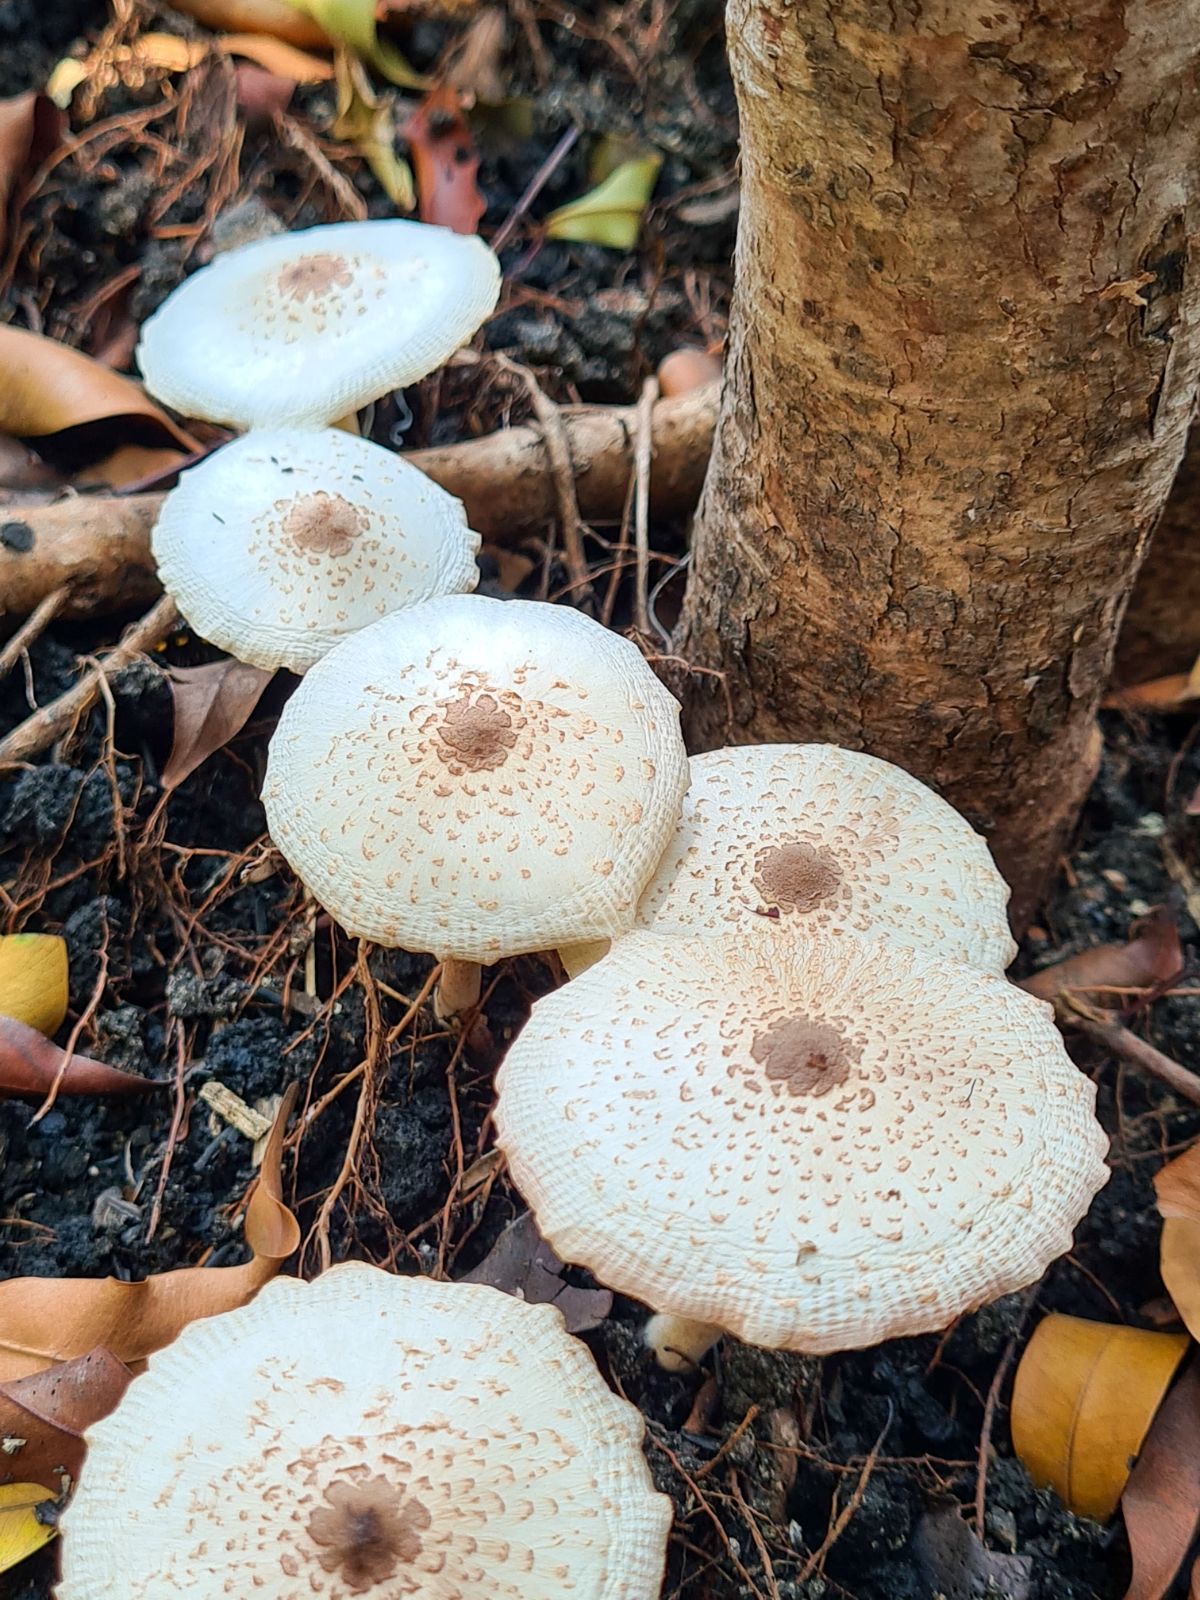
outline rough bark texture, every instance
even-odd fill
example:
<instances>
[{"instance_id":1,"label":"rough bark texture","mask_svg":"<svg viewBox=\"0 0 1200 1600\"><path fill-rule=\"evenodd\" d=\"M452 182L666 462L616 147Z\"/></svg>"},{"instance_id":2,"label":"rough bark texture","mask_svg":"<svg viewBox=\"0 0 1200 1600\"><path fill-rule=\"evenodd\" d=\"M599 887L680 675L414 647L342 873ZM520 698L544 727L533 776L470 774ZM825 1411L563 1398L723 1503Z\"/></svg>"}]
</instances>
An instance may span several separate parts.
<instances>
[{"instance_id":1,"label":"rough bark texture","mask_svg":"<svg viewBox=\"0 0 1200 1600\"><path fill-rule=\"evenodd\" d=\"M935 785L987 833L1014 888L1015 922L1027 916L1087 787L1095 752L1094 719L1125 598L1182 451L1196 388L1200 283L1195 257L1200 136L1200 0L730 0L727 25L742 117L743 189L734 316L716 447L698 518L691 590L678 645L695 664L724 670L735 722L730 728L722 685L702 676L691 679L690 730L695 744L828 738L894 760Z\"/></svg>"},{"instance_id":2,"label":"rough bark texture","mask_svg":"<svg viewBox=\"0 0 1200 1600\"><path fill-rule=\"evenodd\" d=\"M1125 688L1165 675L1189 671L1200 654L1200 424L1194 424L1190 433L1185 454L1137 581L1121 630L1113 673L1114 684Z\"/></svg>"}]
</instances>

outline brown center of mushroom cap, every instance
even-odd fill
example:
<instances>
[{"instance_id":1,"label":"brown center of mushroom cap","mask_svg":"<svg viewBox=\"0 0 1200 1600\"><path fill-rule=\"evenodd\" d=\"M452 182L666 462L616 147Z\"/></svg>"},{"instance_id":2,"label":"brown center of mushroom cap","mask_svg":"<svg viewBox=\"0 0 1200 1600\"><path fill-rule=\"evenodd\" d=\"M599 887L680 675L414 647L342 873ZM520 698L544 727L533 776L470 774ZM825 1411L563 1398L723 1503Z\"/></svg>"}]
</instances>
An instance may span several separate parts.
<instances>
[{"instance_id":1,"label":"brown center of mushroom cap","mask_svg":"<svg viewBox=\"0 0 1200 1600\"><path fill-rule=\"evenodd\" d=\"M340 557L348 553L358 535L367 530L368 520L366 514L341 496L322 491L317 491L280 504L279 509L287 508L282 523L284 535L302 552Z\"/></svg>"},{"instance_id":2,"label":"brown center of mushroom cap","mask_svg":"<svg viewBox=\"0 0 1200 1600\"><path fill-rule=\"evenodd\" d=\"M354 280L348 264L342 257L332 253L320 252L305 256L283 267L278 276L277 285L279 292L285 297L302 305L311 298L320 299L334 287L346 287Z\"/></svg>"},{"instance_id":3,"label":"brown center of mushroom cap","mask_svg":"<svg viewBox=\"0 0 1200 1600\"><path fill-rule=\"evenodd\" d=\"M379 1475L361 1482L335 1481L323 1493L328 1504L313 1511L308 1521L308 1534L321 1549L318 1559L325 1572L337 1572L352 1593L363 1593L394 1575L399 1565L415 1562L422 1549L421 1533L431 1525L431 1516L424 1504Z\"/></svg>"},{"instance_id":4,"label":"brown center of mushroom cap","mask_svg":"<svg viewBox=\"0 0 1200 1600\"><path fill-rule=\"evenodd\" d=\"M445 706L436 729L436 755L448 766L473 772L492 770L502 765L517 742L512 715L502 707L496 696L486 691L473 694L467 692Z\"/></svg>"},{"instance_id":5,"label":"brown center of mushroom cap","mask_svg":"<svg viewBox=\"0 0 1200 1600\"><path fill-rule=\"evenodd\" d=\"M832 898L842 882L843 871L835 856L826 847L800 843L767 846L757 857L755 886L767 901L788 910L809 912Z\"/></svg>"},{"instance_id":6,"label":"brown center of mushroom cap","mask_svg":"<svg viewBox=\"0 0 1200 1600\"><path fill-rule=\"evenodd\" d=\"M791 1095L821 1096L844 1083L859 1058L860 1049L848 1041L832 1026L801 1015L779 1020L755 1036L751 1048L752 1059L764 1066L768 1081L782 1084Z\"/></svg>"}]
</instances>

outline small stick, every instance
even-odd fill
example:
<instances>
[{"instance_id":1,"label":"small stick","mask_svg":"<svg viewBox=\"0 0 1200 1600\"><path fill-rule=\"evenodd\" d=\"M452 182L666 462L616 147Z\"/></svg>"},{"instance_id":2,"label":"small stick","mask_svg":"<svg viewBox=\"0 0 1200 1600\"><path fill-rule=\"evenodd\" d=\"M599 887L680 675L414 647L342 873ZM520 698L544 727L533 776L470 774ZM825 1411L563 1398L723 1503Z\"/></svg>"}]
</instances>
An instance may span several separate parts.
<instances>
[{"instance_id":1,"label":"small stick","mask_svg":"<svg viewBox=\"0 0 1200 1600\"><path fill-rule=\"evenodd\" d=\"M635 627L643 638L650 638L651 628L648 594L649 580L649 515L651 467L653 452L653 408L659 397L659 385L656 377L652 376L645 380L636 408L634 463L634 525L636 556Z\"/></svg>"},{"instance_id":2,"label":"small stick","mask_svg":"<svg viewBox=\"0 0 1200 1600\"><path fill-rule=\"evenodd\" d=\"M68 585L62 585L48 593L0 651L0 678L4 677L64 607L70 592Z\"/></svg>"},{"instance_id":3,"label":"small stick","mask_svg":"<svg viewBox=\"0 0 1200 1600\"><path fill-rule=\"evenodd\" d=\"M1200 1078L1117 1022L1103 1020L1064 991L1059 997L1056 1007L1064 1024L1073 1028L1123 1061L1157 1077L1182 1098L1195 1105L1200 1105Z\"/></svg>"},{"instance_id":4,"label":"small stick","mask_svg":"<svg viewBox=\"0 0 1200 1600\"><path fill-rule=\"evenodd\" d=\"M1020 1338L1034 1304L1038 1285L1024 1291L1021 1315L995 1372L987 1395L981 1429L977 1463L975 1506L975 1520L976 1532L980 1540L985 1542L985 1520L988 1462L992 1432L1001 1389Z\"/></svg>"},{"instance_id":5,"label":"small stick","mask_svg":"<svg viewBox=\"0 0 1200 1600\"><path fill-rule=\"evenodd\" d=\"M491 249L497 254L508 240L521 218L577 141L579 136L579 128L573 124L562 136L534 175L504 222L491 241Z\"/></svg>"},{"instance_id":6,"label":"small stick","mask_svg":"<svg viewBox=\"0 0 1200 1600\"><path fill-rule=\"evenodd\" d=\"M99 695L101 683L112 678L135 657L160 640L179 620L179 613L173 597L163 596L148 613L128 628L115 648L97 664L80 677L72 687L54 700L41 707L0 741L0 767L27 761L66 734Z\"/></svg>"},{"instance_id":7,"label":"small stick","mask_svg":"<svg viewBox=\"0 0 1200 1600\"><path fill-rule=\"evenodd\" d=\"M797 1577L797 1583L801 1585L817 1571L821 1569L829 1552L840 1537L861 1504L867 1485L877 1463L883 1443L894 1417L894 1405L888 1398L888 1414L883 1426L864 1464L857 1484L849 1500L829 1528L821 1545L809 1556Z\"/></svg>"}]
</instances>

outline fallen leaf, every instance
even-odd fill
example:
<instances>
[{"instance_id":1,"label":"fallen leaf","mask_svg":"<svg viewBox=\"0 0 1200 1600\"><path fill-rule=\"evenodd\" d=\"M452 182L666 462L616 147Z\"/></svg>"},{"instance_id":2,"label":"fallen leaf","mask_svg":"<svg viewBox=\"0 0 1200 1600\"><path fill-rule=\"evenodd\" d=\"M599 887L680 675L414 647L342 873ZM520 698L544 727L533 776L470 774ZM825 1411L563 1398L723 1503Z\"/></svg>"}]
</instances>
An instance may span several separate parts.
<instances>
[{"instance_id":1,"label":"fallen leaf","mask_svg":"<svg viewBox=\"0 0 1200 1600\"><path fill-rule=\"evenodd\" d=\"M64 125L60 108L46 95L30 91L0 101L0 252L4 250L7 233L7 215L10 206L34 171L61 142Z\"/></svg>"},{"instance_id":2,"label":"fallen leaf","mask_svg":"<svg viewBox=\"0 0 1200 1600\"><path fill-rule=\"evenodd\" d=\"M1186 705L1200 694L1192 673L1178 673L1161 677L1132 686L1114 689L1105 696L1103 703L1105 709L1159 711L1172 711Z\"/></svg>"},{"instance_id":3,"label":"fallen leaf","mask_svg":"<svg viewBox=\"0 0 1200 1600\"><path fill-rule=\"evenodd\" d=\"M188 1267L158 1274L142 1280L18 1278L0 1284L0 1383L23 1377L84 1354L101 1344L126 1365L136 1363L173 1341L189 1322L244 1305L273 1276L301 1242L299 1224L282 1200L281 1154L287 1121L297 1090L292 1084L284 1098L265 1148L259 1178L246 1210L243 1232L253 1258L238 1266L211 1268Z\"/></svg>"},{"instance_id":4,"label":"fallen leaf","mask_svg":"<svg viewBox=\"0 0 1200 1600\"><path fill-rule=\"evenodd\" d=\"M375 0L291 0L296 7L317 22L331 39L344 45L363 61L399 87L421 90L427 87L427 80L415 71L397 49L378 34Z\"/></svg>"},{"instance_id":5,"label":"fallen leaf","mask_svg":"<svg viewBox=\"0 0 1200 1600\"><path fill-rule=\"evenodd\" d=\"M190 458L178 449L131 444L124 445L78 472L71 481L78 488L91 488L99 484L114 488L126 488L130 485L177 470Z\"/></svg>"},{"instance_id":6,"label":"fallen leaf","mask_svg":"<svg viewBox=\"0 0 1200 1600\"><path fill-rule=\"evenodd\" d=\"M1097 1323L1052 1312L1039 1324L1023 1356L1015 1378L1011 1410L1013 1446L1035 1484L1053 1487L1070 1511L1104 1521L1115 1511L1134 1459L1189 1342L1186 1336Z\"/></svg>"},{"instance_id":7,"label":"fallen leaf","mask_svg":"<svg viewBox=\"0 0 1200 1600\"><path fill-rule=\"evenodd\" d=\"M0 1015L0 1099L7 1097L42 1099L53 1091L58 1095L115 1095L150 1092L160 1087L156 1082L78 1054L68 1056L41 1033L17 1018Z\"/></svg>"},{"instance_id":8,"label":"fallen leaf","mask_svg":"<svg viewBox=\"0 0 1200 1600\"><path fill-rule=\"evenodd\" d=\"M151 402L139 385L75 350L43 336L8 326L0 326L0 430L21 438L56 439L60 446L80 442L78 436L88 429L88 436L109 435L114 443L172 444L189 453L199 449L198 443ZM92 449L92 460L104 453L101 446Z\"/></svg>"},{"instance_id":9,"label":"fallen leaf","mask_svg":"<svg viewBox=\"0 0 1200 1600\"><path fill-rule=\"evenodd\" d=\"M56 935L22 933L0 938L0 1014L14 1018L42 1034L51 1035L60 1027L67 1012L69 971L66 941Z\"/></svg>"},{"instance_id":10,"label":"fallen leaf","mask_svg":"<svg viewBox=\"0 0 1200 1600\"><path fill-rule=\"evenodd\" d=\"M479 160L463 115L461 96L446 83L431 92L405 125L403 132L409 143L414 165L420 217L426 222L447 227L461 234L474 234L487 207L477 182Z\"/></svg>"},{"instance_id":11,"label":"fallen leaf","mask_svg":"<svg viewBox=\"0 0 1200 1600\"><path fill-rule=\"evenodd\" d=\"M114 1410L134 1374L104 1347L97 1347L84 1355L0 1386L0 1484L15 1476L51 1486L57 1496L77 1480L85 1451L84 1430Z\"/></svg>"},{"instance_id":12,"label":"fallen leaf","mask_svg":"<svg viewBox=\"0 0 1200 1600\"><path fill-rule=\"evenodd\" d=\"M550 1303L563 1315L568 1333L580 1333L598 1327L611 1310L613 1295L607 1290L577 1288L566 1283L561 1276L564 1265L538 1232L531 1212L525 1212L506 1227L485 1259L465 1277L462 1281L485 1284L533 1304Z\"/></svg>"},{"instance_id":13,"label":"fallen leaf","mask_svg":"<svg viewBox=\"0 0 1200 1600\"><path fill-rule=\"evenodd\" d=\"M1195 1338L1200 1338L1200 1142L1160 1170L1154 1180L1159 1210L1164 1218L1160 1244L1160 1269L1163 1282L1183 1322Z\"/></svg>"},{"instance_id":14,"label":"fallen leaf","mask_svg":"<svg viewBox=\"0 0 1200 1600\"><path fill-rule=\"evenodd\" d=\"M52 1522L40 1522L35 1513L35 1507L53 1498L49 1491L36 1484L21 1483L0 1486L0 1573L7 1571L41 1549L55 1537L57 1530Z\"/></svg>"},{"instance_id":15,"label":"fallen leaf","mask_svg":"<svg viewBox=\"0 0 1200 1600\"><path fill-rule=\"evenodd\" d=\"M161 778L164 789L177 787L211 755L223 747L241 730L253 712L274 673L230 658L192 668L170 667L168 672L174 707L174 735L172 749Z\"/></svg>"},{"instance_id":16,"label":"fallen leaf","mask_svg":"<svg viewBox=\"0 0 1200 1600\"><path fill-rule=\"evenodd\" d=\"M217 40L217 48L224 54L244 58L277 77L287 79L297 84L313 84L331 80L334 75L333 63L269 35L240 33L226 35Z\"/></svg>"},{"instance_id":17,"label":"fallen leaf","mask_svg":"<svg viewBox=\"0 0 1200 1600\"><path fill-rule=\"evenodd\" d=\"M397 155L394 144L394 118L391 98L377 96L361 62L350 51L340 50L335 59L337 90L336 115L332 130L335 137L351 143L365 159L386 194L400 210L411 211L416 202L412 173L407 163Z\"/></svg>"},{"instance_id":18,"label":"fallen leaf","mask_svg":"<svg viewBox=\"0 0 1200 1600\"><path fill-rule=\"evenodd\" d=\"M1162 1600L1183 1562L1200 1524L1200 1366L1192 1359L1159 1408L1120 1501L1132 1556L1132 1577L1124 1600Z\"/></svg>"},{"instance_id":19,"label":"fallen leaf","mask_svg":"<svg viewBox=\"0 0 1200 1600\"><path fill-rule=\"evenodd\" d=\"M624 162L593 190L553 212L546 220L546 233L549 238L582 243L591 243L628 251L636 245L643 217L657 180L662 158L655 154Z\"/></svg>"},{"instance_id":20,"label":"fallen leaf","mask_svg":"<svg viewBox=\"0 0 1200 1600\"><path fill-rule=\"evenodd\" d=\"M1053 1002L1063 991L1113 988L1142 989L1170 980L1182 970L1184 962L1174 915L1161 908L1148 917L1135 937L1123 944L1111 943L1094 946L1052 964L1022 980L1020 987L1042 999Z\"/></svg>"},{"instance_id":21,"label":"fallen leaf","mask_svg":"<svg viewBox=\"0 0 1200 1600\"><path fill-rule=\"evenodd\" d=\"M947 1600L975 1600L986 1594L1004 1595L1009 1600L1028 1600L1032 1593L1033 1568L1031 1558L988 1550L963 1518L956 1503L929 1510L920 1520L913 1535L913 1551L930 1590Z\"/></svg>"},{"instance_id":22,"label":"fallen leaf","mask_svg":"<svg viewBox=\"0 0 1200 1600\"><path fill-rule=\"evenodd\" d=\"M11 497L25 495L31 492L54 491L62 487L66 480L24 443L9 434L0 432L0 492L5 496L5 503L11 503Z\"/></svg>"},{"instance_id":23,"label":"fallen leaf","mask_svg":"<svg viewBox=\"0 0 1200 1600\"><path fill-rule=\"evenodd\" d=\"M319 48L330 44L329 35L306 10L293 5L287 0L171 0L173 9L185 13L216 32L266 34L300 47Z\"/></svg>"}]
</instances>

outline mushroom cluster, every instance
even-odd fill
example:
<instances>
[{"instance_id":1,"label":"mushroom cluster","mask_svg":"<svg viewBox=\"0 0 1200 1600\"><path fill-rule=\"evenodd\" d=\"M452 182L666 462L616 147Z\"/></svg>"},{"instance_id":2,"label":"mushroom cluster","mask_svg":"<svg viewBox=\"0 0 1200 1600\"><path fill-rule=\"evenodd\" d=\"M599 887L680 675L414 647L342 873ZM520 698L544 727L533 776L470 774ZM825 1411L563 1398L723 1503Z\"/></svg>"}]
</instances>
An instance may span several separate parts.
<instances>
[{"instance_id":1,"label":"mushroom cluster","mask_svg":"<svg viewBox=\"0 0 1200 1600\"><path fill-rule=\"evenodd\" d=\"M462 504L392 453L340 429L358 408L437 369L473 334L497 303L499 263L483 241L421 223L392 220L329 225L266 238L228 252L186 280L144 325L137 355L149 391L184 414L251 431L186 472L165 503L151 540L163 584L201 635L251 665L303 672L339 639L385 615L438 595L474 589L479 538L468 529Z\"/></svg>"},{"instance_id":2,"label":"mushroom cluster","mask_svg":"<svg viewBox=\"0 0 1200 1600\"><path fill-rule=\"evenodd\" d=\"M342 1600L422 1595L480 1600L653 1600L660 1592L671 1503L654 1489L641 1449L642 1415L608 1390L583 1344L566 1333L560 1313L484 1286L395 1277L373 1267L348 1263L309 1283L277 1278L246 1308L193 1323L135 1379L114 1413L88 1431L88 1465L64 1518L61 1600L160 1600L176 1594L207 1600L254 1595L269 1600Z\"/></svg>"},{"instance_id":3,"label":"mushroom cluster","mask_svg":"<svg viewBox=\"0 0 1200 1600\"><path fill-rule=\"evenodd\" d=\"M896 766L832 746L726 748L693 758L680 820L638 902L635 929L615 939L559 948L573 982L540 1002L500 1068L495 1127L514 1179L554 1252L652 1307L648 1339L665 1367L690 1367L725 1330L755 1343L820 1353L941 1328L956 1315L1034 1280L1059 1253L1107 1175L1092 1083L1070 1062L1047 1007L1002 978L1014 949L1005 914L1008 891L982 840L948 804Z\"/></svg>"}]
</instances>

